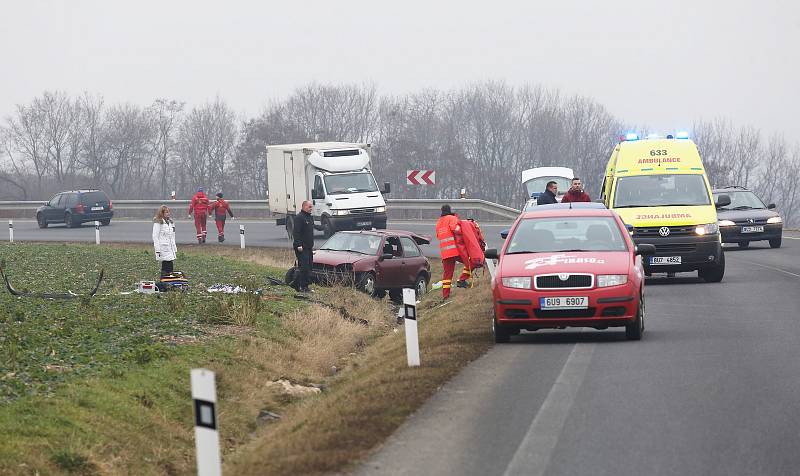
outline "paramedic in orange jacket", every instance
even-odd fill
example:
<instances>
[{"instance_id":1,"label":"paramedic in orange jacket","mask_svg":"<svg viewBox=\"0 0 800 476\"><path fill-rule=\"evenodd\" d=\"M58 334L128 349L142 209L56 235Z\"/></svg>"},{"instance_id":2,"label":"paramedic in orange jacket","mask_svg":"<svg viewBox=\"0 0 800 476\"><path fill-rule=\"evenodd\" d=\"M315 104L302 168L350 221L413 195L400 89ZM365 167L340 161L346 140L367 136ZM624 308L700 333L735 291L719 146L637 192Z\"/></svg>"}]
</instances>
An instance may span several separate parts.
<instances>
[{"instance_id":1,"label":"paramedic in orange jacket","mask_svg":"<svg viewBox=\"0 0 800 476\"><path fill-rule=\"evenodd\" d=\"M461 232L458 218L452 211L449 205L446 204L441 207L441 216L437 222L436 227L436 235L439 242L440 250L440 255L444 269L442 283L442 288L443 298L449 298L456 261L460 260L459 249L455 241L460 237ZM468 279L464 275L462 272L461 279Z\"/></svg>"},{"instance_id":2,"label":"paramedic in orange jacket","mask_svg":"<svg viewBox=\"0 0 800 476\"><path fill-rule=\"evenodd\" d=\"M218 230L218 240L220 243L225 241L224 230L227 213L234 219L234 215L227 201L223 199L223 194L220 192L216 194L217 200L210 205L208 212L209 216L213 213L215 217L215 223Z\"/></svg>"},{"instance_id":3,"label":"paramedic in orange jacket","mask_svg":"<svg viewBox=\"0 0 800 476\"><path fill-rule=\"evenodd\" d=\"M208 213L209 203L208 197L204 194L204 190L201 186L193 197L192 197L189 209L189 218L192 218L192 213L194 210L194 221L196 229L196 236L199 244L206 243L206 226Z\"/></svg>"}]
</instances>

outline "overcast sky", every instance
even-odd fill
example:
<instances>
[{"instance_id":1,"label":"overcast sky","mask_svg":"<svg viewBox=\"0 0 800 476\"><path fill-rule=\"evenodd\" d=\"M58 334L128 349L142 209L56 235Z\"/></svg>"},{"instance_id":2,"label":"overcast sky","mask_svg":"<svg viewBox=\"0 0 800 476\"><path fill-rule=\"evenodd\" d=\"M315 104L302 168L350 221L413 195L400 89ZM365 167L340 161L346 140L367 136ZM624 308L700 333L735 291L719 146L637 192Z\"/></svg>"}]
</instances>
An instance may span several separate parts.
<instances>
[{"instance_id":1,"label":"overcast sky","mask_svg":"<svg viewBox=\"0 0 800 476\"><path fill-rule=\"evenodd\" d=\"M510 84L535 83L596 98L624 122L649 125L658 132L688 128L695 119L727 118L737 125L754 125L766 133L784 133L789 140L800 142L800 71L798 49L800 42L800 4L792 1L588 1L566 0L505 2L383 1L166 1L4 1L0 28L0 118L11 114L15 104L26 103L46 90L62 90L75 95L85 91L103 95L108 102L128 101L146 106L156 97L176 98L194 106L219 95L243 115L256 115L270 99L279 98L311 80L325 83L374 82L382 93L406 93L428 87L453 88L485 79L504 80Z\"/></svg>"}]
</instances>

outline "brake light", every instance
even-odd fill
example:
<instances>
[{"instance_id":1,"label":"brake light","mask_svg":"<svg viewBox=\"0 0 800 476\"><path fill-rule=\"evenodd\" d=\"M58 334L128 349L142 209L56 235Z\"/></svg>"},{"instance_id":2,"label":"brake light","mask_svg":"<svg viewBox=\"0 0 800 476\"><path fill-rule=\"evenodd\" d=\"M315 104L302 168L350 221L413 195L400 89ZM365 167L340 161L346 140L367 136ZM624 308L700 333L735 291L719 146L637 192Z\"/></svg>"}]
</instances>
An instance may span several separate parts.
<instances>
[{"instance_id":1,"label":"brake light","mask_svg":"<svg viewBox=\"0 0 800 476\"><path fill-rule=\"evenodd\" d=\"M75 208L76 212L81 214L84 213L85 206L82 203L78 203Z\"/></svg>"},{"instance_id":2,"label":"brake light","mask_svg":"<svg viewBox=\"0 0 800 476\"><path fill-rule=\"evenodd\" d=\"M113 207L113 203L109 198L109 209L110 211Z\"/></svg>"}]
</instances>

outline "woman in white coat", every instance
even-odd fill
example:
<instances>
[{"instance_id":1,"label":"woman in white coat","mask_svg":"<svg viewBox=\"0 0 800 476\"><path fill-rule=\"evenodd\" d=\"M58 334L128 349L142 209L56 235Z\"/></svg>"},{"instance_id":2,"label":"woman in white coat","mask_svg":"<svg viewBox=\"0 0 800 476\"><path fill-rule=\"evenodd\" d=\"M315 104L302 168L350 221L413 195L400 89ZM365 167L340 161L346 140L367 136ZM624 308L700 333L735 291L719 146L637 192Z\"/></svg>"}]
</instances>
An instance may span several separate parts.
<instances>
[{"instance_id":1,"label":"woman in white coat","mask_svg":"<svg viewBox=\"0 0 800 476\"><path fill-rule=\"evenodd\" d=\"M175 240L174 223L171 217L171 211L167 206L161 205L154 219L152 235L156 259L161 262L161 277L173 272L173 261L175 260L177 251Z\"/></svg>"}]
</instances>

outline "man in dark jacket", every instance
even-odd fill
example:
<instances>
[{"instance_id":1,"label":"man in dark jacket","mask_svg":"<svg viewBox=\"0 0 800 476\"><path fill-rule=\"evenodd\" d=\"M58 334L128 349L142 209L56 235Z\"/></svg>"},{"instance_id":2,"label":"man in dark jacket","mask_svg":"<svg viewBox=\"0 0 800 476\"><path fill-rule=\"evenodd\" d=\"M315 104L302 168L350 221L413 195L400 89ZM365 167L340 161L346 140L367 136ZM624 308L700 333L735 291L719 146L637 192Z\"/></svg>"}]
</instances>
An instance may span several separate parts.
<instances>
[{"instance_id":1,"label":"man in dark jacket","mask_svg":"<svg viewBox=\"0 0 800 476\"><path fill-rule=\"evenodd\" d=\"M557 190L557 183L554 181L549 181L546 186L545 191L538 197L537 201L537 205L553 204L558 203L556 198Z\"/></svg>"},{"instance_id":2,"label":"man in dark jacket","mask_svg":"<svg viewBox=\"0 0 800 476\"><path fill-rule=\"evenodd\" d=\"M296 288L301 292L309 292L310 275L313 264L313 253L314 237L313 235L315 227L313 217L311 214L313 207L311 201L304 201L301 206L301 212L294 218L293 235L293 247L297 259L299 271L299 275L295 283Z\"/></svg>"},{"instance_id":3,"label":"man in dark jacket","mask_svg":"<svg viewBox=\"0 0 800 476\"><path fill-rule=\"evenodd\" d=\"M584 191L581 179L575 176L572 180L570 189L566 193L562 198L562 203L579 202L591 202L590 196Z\"/></svg>"}]
</instances>

